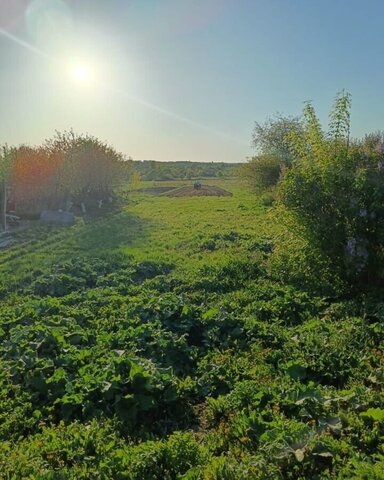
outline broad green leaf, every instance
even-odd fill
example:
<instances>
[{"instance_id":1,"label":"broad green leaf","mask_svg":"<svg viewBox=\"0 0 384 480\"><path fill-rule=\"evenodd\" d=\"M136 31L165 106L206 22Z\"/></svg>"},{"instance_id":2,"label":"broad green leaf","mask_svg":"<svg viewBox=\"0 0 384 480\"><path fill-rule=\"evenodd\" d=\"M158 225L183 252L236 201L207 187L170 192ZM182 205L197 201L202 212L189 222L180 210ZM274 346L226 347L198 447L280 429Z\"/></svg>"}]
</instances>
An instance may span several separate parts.
<instances>
[{"instance_id":1,"label":"broad green leaf","mask_svg":"<svg viewBox=\"0 0 384 480\"><path fill-rule=\"evenodd\" d=\"M299 364L295 363L290 365L289 365L286 371L288 375L292 378L296 380L304 379L306 376L306 368Z\"/></svg>"},{"instance_id":2,"label":"broad green leaf","mask_svg":"<svg viewBox=\"0 0 384 480\"><path fill-rule=\"evenodd\" d=\"M377 421L381 422L384 421L384 410L379 408L372 408L360 413L360 416L364 418L368 418Z\"/></svg>"}]
</instances>

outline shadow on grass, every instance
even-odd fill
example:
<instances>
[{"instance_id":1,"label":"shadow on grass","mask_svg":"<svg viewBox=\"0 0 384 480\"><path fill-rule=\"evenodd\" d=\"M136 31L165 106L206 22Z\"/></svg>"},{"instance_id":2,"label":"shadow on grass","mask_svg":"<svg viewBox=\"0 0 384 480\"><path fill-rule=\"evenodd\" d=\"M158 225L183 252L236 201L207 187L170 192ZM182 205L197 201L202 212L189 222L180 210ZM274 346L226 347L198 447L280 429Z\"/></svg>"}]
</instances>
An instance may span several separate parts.
<instances>
[{"instance_id":1,"label":"shadow on grass","mask_svg":"<svg viewBox=\"0 0 384 480\"><path fill-rule=\"evenodd\" d=\"M74 230L70 243L73 250L79 253L91 256L96 256L114 251L118 251L121 247L128 246L137 246L146 242L150 234L151 226L150 222L130 213L124 211L119 213L79 226Z\"/></svg>"},{"instance_id":2,"label":"shadow on grass","mask_svg":"<svg viewBox=\"0 0 384 480\"><path fill-rule=\"evenodd\" d=\"M128 212L123 211L86 223L79 222L71 228L51 228L43 227L31 228L28 232L28 242L12 247L0 261L0 299L12 292L16 293L21 287L25 287L38 277L44 274L54 266L76 258L87 257L94 258L101 257L106 260L121 252L124 246L140 246L148 240L152 227L150 222Z\"/></svg>"}]
</instances>

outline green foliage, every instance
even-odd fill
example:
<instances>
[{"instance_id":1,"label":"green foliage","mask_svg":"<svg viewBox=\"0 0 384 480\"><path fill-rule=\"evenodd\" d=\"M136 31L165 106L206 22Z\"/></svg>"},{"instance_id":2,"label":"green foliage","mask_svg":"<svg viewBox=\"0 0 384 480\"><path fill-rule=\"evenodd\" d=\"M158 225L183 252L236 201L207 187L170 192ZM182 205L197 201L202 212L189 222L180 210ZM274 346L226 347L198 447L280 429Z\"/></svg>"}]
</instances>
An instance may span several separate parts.
<instances>
[{"instance_id":1,"label":"green foliage","mask_svg":"<svg viewBox=\"0 0 384 480\"><path fill-rule=\"evenodd\" d=\"M329 133L330 138L335 147L335 154L340 154L340 147L345 149L345 154L348 154L350 131L350 118L351 100L351 96L348 92L342 91L335 97L334 106L330 114Z\"/></svg>"},{"instance_id":2,"label":"green foliage","mask_svg":"<svg viewBox=\"0 0 384 480\"><path fill-rule=\"evenodd\" d=\"M142 180L147 181L158 181L181 180L179 179L189 180L205 178L229 178L237 176L237 171L240 165L235 163L211 162L189 162L185 161L167 162L160 162L151 160L135 161L130 160L129 165L130 169L140 175Z\"/></svg>"},{"instance_id":3,"label":"green foliage","mask_svg":"<svg viewBox=\"0 0 384 480\"><path fill-rule=\"evenodd\" d=\"M273 118L269 118L262 124L256 122L253 133L252 143L258 154L247 162L239 171L241 176L245 178L253 191L257 193L267 191L276 186L284 170L292 164L292 150L290 144L290 138L295 135L300 135L302 132L302 126L299 119L294 117L284 117L277 115Z\"/></svg>"},{"instance_id":4,"label":"green foliage","mask_svg":"<svg viewBox=\"0 0 384 480\"><path fill-rule=\"evenodd\" d=\"M263 154L252 158L248 163L244 165L241 171L242 175L247 181L252 189L257 193L259 193L269 189L277 184L281 174L281 163L277 156Z\"/></svg>"},{"instance_id":5,"label":"green foliage","mask_svg":"<svg viewBox=\"0 0 384 480\"><path fill-rule=\"evenodd\" d=\"M86 479L91 478L191 480L280 478L290 480L346 478L382 478L384 438L383 370L384 314L381 288L354 297L337 296L338 286L329 296L334 278L320 248L314 253L305 236L288 240L300 250L293 261L290 249L283 264L281 236L287 236L284 225L275 223L275 214L261 205L261 199L248 194L241 181L222 185L234 190L234 197L173 199L134 193L122 212L87 223L78 222L67 230L40 227L23 232L11 248L0 252L0 478ZM302 270L289 277L290 266L303 267L302 250L313 260L312 271ZM286 276L277 275L277 256L280 260L280 274L285 267Z\"/></svg>"},{"instance_id":6,"label":"green foliage","mask_svg":"<svg viewBox=\"0 0 384 480\"><path fill-rule=\"evenodd\" d=\"M39 478L68 479L110 478L132 480L153 479L176 480L191 468L203 462L205 453L191 434L179 432L162 441L150 441L137 445L129 444L116 434L115 426L112 422L103 423L93 422L86 424L72 423L67 426L61 423L57 428L44 427L41 433L35 435L27 442L22 440L17 449L13 450L5 443L0 451L0 462L2 474L7 478Z\"/></svg>"},{"instance_id":7,"label":"green foliage","mask_svg":"<svg viewBox=\"0 0 384 480\"><path fill-rule=\"evenodd\" d=\"M261 204L266 207L272 207L275 203L276 199L275 195L271 192L266 192L262 194L260 198Z\"/></svg>"},{"instance_id":8,"label":"green foliage","mask_svg":"<svg viewBox=\"0 0 384 480\"><path fill-rule=\"evenodd\" d=\"M285 117L278 114L273 117L268 117L264 123L255 122L255 125L252 136L252 143L254 148L261 154L266 156L275 158L278 163L283 166L289 166L292 161L292 154L290 146L289 137L293 132L301 132L302 128L300 119L296 117Z\"/></svg>"},{"instance_id":9,"label":"green foliage","mask_svg":"<svg viewBox=\"0 0 384 480\"><path fill-rule=\"evenodd\" d=\"M11 149L11 160L9 168L9 175L10 198L13 209L19 214L26 216L39 215L42 210L53 209L67 209L69 205L77 204L78 209L81 203L89 207L98 208L97 201L102 201L105 208L110 202L111 194L121 182L123 167L123 157L111 147L90 135L78 135L71 131L62 133L58 132L53 138L48 140L41 146L37 147L21 146Z\"/></svg>"},{"instance_id":10,"label":"green foliage","mask_svg":"<svg viewBox=\"0 0 384 480\"><path fill-rule=\"evenodd\" d=\"M383 256L381 245L384 238L384 232L381 220L384 188L383 177L380 166L380 155L374 154L367 156L359 145L349 148L349 121L350 95L342 91L336 99L333 111L331 112L330 131L328 135L323 132L312 105L308 102L304 109L303 118L304 132L291 136L291 143L295 158L291 168L287 170L283 180L280 184L280 201L294 215L296 224L300 225L310 247L318 251L324 262L332 265L333 271L341 278L353 283L376 283L382 281L382 268Z\"/></svg>"},{"instance_id":11,"label":"green foliage","mask_svg":"<svg viewBox=\"0 0 384 480\"><path fill-rule=\"evenodd\" d=\"M273 251L268 263L268 271L273 277L315 293L329 296L337 296L346 291L345 283L338 274L330 258L325 255L320 246L313 242L312 238L305 225L298 221L296 214L291 210L278 203L273 210L271 216L271 222L281 224L282 230L275 235Z\"/></svg>"}]
</instances>

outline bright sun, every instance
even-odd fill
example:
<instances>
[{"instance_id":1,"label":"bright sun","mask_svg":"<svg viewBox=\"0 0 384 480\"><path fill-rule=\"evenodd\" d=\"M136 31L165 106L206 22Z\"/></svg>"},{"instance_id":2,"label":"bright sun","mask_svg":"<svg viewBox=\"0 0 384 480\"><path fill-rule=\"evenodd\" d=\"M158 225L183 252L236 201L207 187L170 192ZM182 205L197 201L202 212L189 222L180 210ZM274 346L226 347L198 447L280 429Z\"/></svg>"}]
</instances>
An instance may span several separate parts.
<instances>
[{"instance_id":1,"label":"bright sun","mask_svg":"<svg viewBox=\"0 0 384 480\"><path fill-rule=\"evenodd\" d=\"M91 67L84 63L76 63L70 66L70 75L73 81L81 85L89 85L94 79L94 73Z\"/></svg>"}]
</instances>

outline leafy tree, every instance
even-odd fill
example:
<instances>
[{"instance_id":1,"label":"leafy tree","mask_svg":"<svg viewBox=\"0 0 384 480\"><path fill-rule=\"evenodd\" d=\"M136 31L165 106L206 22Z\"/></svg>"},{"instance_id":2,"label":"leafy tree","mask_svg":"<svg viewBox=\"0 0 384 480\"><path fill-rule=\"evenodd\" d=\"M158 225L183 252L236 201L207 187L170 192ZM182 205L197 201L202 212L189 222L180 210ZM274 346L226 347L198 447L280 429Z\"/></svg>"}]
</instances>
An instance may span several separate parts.
<instances>
[{"instance_id":1,"label":"leafy tree","mask_svg":"<svg viewBox=\"0 0 384 480\"><path fill-rule=\"evenodd\" d=\"M123 172L123 157L112 148L91 135L77 135L72 131L61 133L57 132L53 138L46 141L43 146L33 147L23 145L9 150L12 158L9 176L9 181L15 206L18 212L26 214L36 214L47 208L55 209L64 207L69 199L77 199L84 203L86 197L103 200L124 177Z\"/></svg>"},{"instance_id":2,"label":"leafy tree","mask_svg":"<svg viewBox=\"0 0 384 480\"><path fill-rule=\"evenodd\" d=\"M72 131L61 133L57 132L54 138L46 142L45 148L49 153L51 159L61 155L62 159L60 173L62 188L71 194L77 195L85 192L104 191L111 191L118 181L120 174L120 168L123 157L112 148L99 140L95 137L88 135L77 135Z\"/></svg>"},{"instance_id":3,"label":"leafy tree","mask_svg":"<svg viewBox=\"0 0 384 480\"><path fill-rule=\"evenodd\" d=\"M285 168L290 167L293 158L290 139L292 135L298 135L302 133L302 125L300 119L296 117L284 117L280 115L275 115L275 117L268 117L264 123L255 122L255 125L252 136L252 144L258 154L249 160L245 167L241 169L241 175L246 178L252 189L259 193L276 185Z\"/></svg>"},{"instance_id":4,"label":"leafy tree","mask_svg":"<svg viewBox=\"0 0 384 480\"><path fill-rule=\"evenodd\" d=\"M255 124L252 136L252 144L258 154L275 156L282 165L289 166L292 160L292 153L289 138L290 132L302 132L301 120L297 117L287 117L277 114L273 117L268 117L264 123L255 122Z\"/></svg>"}]
</instances>

